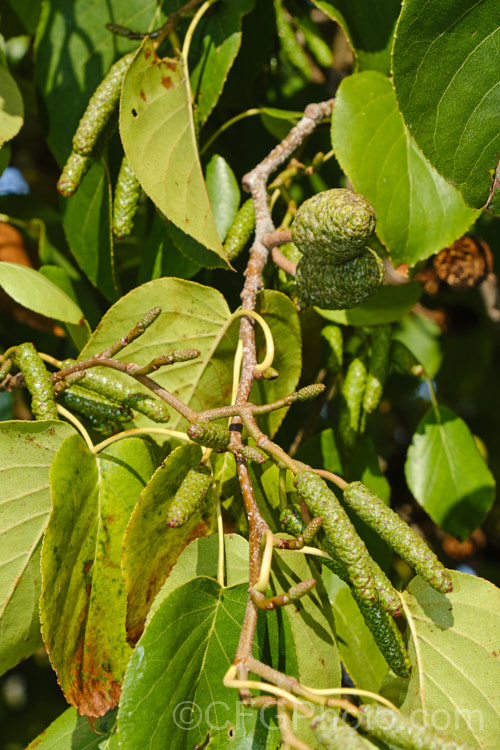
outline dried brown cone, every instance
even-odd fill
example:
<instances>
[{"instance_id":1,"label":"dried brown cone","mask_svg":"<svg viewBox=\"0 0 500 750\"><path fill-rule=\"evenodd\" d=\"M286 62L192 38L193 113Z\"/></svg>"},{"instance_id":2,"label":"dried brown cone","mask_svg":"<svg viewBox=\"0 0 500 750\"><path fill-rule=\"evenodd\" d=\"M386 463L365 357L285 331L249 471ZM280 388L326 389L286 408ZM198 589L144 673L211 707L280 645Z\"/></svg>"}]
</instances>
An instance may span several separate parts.
<instances>
[{"instance_id":1,"label":"dried brown cone","mask_svg":"<svg viewBox=\"0 0 500 750\"><path fill-rule=\"evenodd\" d=\"M493 264L493 258L489 247L482 239L468 235L464 235L448 247L440 251L433 259L433 269L439 281L446 283L452 289L463 291L476 287L492 272Z\"/></svg>"}]
</instances>

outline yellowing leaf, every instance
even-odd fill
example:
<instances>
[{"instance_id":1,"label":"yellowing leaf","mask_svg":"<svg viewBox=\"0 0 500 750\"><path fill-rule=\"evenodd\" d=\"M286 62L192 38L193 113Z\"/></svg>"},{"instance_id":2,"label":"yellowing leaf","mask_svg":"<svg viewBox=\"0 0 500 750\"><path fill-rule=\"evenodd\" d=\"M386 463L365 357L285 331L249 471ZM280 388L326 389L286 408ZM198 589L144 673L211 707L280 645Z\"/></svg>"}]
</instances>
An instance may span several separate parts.
<instances>
[{"instance_id":1,"label":"yellowing leaf","mask_svg":"<svg viewBox=\"0 0 500 750\"><path fill-rule=\"evenodd\" d=\"M214 258L214 265L223 265L224 254L209 200L200 164L194 124L187 67L183 58L161 59L157 56L152 42L147 37L126 73L123 85L120 112L120 130L125 150L135 174L145 191L162 212L177 226L221 258Z\"/></svg>"}]
</instances>

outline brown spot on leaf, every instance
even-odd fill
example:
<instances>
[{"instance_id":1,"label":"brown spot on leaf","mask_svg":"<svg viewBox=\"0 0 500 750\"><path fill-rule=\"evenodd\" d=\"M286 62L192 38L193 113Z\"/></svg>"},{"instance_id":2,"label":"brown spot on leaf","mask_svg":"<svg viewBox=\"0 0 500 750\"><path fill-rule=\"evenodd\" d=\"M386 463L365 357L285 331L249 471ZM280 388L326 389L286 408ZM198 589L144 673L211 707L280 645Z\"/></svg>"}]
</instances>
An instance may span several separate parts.
<instances>
[{"instance_id":1,"label":"brown spot on leaf","mask_svg":"<svg viewBox=\"0 0 500 750\"><path fill-rule=\"evenodd\" d=\"M142 89L140 92L140 98L144 101L148 100L147 99L145 92Z\"/></svg>"},{"instance_id":2,"label":"brown spot on leaf","mask_svg":"<svg viewBox=\"0 0 500 750\"><path fill-rule=\"evenodd\" d=\"M147 60L148 60L152 53L151 50L145 49L144 51L144 55Z\"/></svg>"},{"instance_id":3,"label":"brown spot on leaf","mask_svg":"<svg viewBox=\"0 0 500 750\"><path fill-rule=\"evenodd\" d=\"M166 65L168 69L174 71L177 69L178 61L174 60L170 60L166 62Z\"/></svg>"},{"instance_id":4,"label":"brown spot on leaf","mask_svg":"<svg viewBox=\"0 0 500 750\"><path fill-rule=\"evenodd\" d=\"M173 88L172 87L172 81L171 77L166 76L164 77L163 77L161 82L163 86L167 89Z\"/></svg>"},{"instance_id":5,"label":"brown spot on leaf","mask_svg":"<svg viewBox=\"0 0 500 750\"><path fill-rule=\"evenodd\" d=\"M90 560L86 562L84 566L84 574L86 575L89 571L93 564L93 562L94 561Z\"/></svg>"}]
</instances>

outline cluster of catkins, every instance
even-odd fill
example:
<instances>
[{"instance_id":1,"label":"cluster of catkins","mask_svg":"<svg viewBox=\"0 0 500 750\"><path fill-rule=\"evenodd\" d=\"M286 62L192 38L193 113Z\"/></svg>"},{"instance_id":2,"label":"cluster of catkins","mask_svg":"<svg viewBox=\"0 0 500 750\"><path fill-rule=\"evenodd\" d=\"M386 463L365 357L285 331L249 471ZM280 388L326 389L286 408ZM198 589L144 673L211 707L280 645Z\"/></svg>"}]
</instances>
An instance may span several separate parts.
<instances>
[{"instance_id":1,"label":"cluster of catkins","mask_svg":"<svg viewBox=\"0 0 500 750\"><path fill-rule=\"evenodd\" d=\"M128 67L135 55L135 50L121 58L113 65L92 96L73 138L73 149L65 165L57 186L58 190L63 196L68 197L74 194L110 136L116 128L116 115L124 76ZM134 174L127 157L124 155L116 183L113 204L113 218L112 222L113 232L118 238L131 234L134 218L141 193L140 185Z\"/></svg>"}]
</instances>

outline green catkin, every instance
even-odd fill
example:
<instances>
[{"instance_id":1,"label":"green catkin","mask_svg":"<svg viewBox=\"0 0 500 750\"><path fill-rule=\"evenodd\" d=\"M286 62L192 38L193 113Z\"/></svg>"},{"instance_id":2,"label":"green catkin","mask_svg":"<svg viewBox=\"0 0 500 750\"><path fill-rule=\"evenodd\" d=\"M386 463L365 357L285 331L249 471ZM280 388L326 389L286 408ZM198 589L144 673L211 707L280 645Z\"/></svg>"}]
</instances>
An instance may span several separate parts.
<instances>
[{"instance_id":1,"label":"green catkin","mask_svg":"<svg viewBox=\"0 0 500 750\"><path fill-rule=\"evenodd\" d=\"M167 512L166 521L167 526L174 528L182 526L199 508L202 504L209 490L212 480L211 472L204 464L189 470L177 491L171 504Z\"/></svg>"},{"instance_id":2,"label":"green catkin","mask_svg":"<svg viewBox=\"0 0 500 750\"><path fill-rule=\"evenodd\" d=\"M20 345L15 349L14 361L24 377L25 382L32 399L31 408L36 420L58 419L54 388L48 371L33 344L29 342Z\"/></svg>"},{"instance_id":3,"label":"green catkin","mask_svg":"<svg viewBox=\"0 0 500 750\"><path fill-rule=\"evenodd\" d=\"M13 366L13 362L12 359L8 358L0 364L0 382L4 380L9 373Z\"/></svg>"},{"instance_id":4,"label":"green catkin","mask_svg":"<svg viewBox=\"0 0 500 750\"><path fill-rule=\"evenodd\" d=\"M394 340L392 345L391 358L395 366L404 373L414 377L419 378L425 375L424 368L406 346L401 342L397 340Z\"/></svg>"},{"instance_id":5,"label":"green catkin","mask_svg":"<svg viewBox=\"0 0 500 750\"><path fill-rule=\"evenodd\" d=\"M73 380L90 391L87 395L91 399L93 394L97 394L126 407L135 409L157 423L164 423L169 420L170 414L165 403L160 400L139 392L119 381L115 377L99 372L94 368L90 368L77 375ZM75 360L68 359L61 363L63 367L69 367L76 364ZM72 381L72 375L69 375L68 382Z\"/></svg>"},{"instance_id":6,"label":"green catkin","mask_svg":"<svg viewBox=\"0 0 500 750\"><path fill-rule=\"evenodd\" d=\"M255 212L253 199L250 198L244 202L238 211L228 232L224 245L224 251L229 261L235 259L242 251L253 233L255 226Z\"/></svg>"},{"instance_id":7,"label":"green catkin","mask_svg":"<svg viewBox=\"0 0 500 750\"><path fill-rule=\"evenodd\" d=\"M134 51L124 56L114 64L94 92L83 115L73 138L73 151L82 156L89 156L93 152L99 136L108 123L119 101L122 81L126 70L136 53Z\"/></svg>"},{"instance_id":8,"label":"green catkin","mask_svg":"<svg viewBox=\"0 0 500 750\"><path fill-rule=\"evenodd\" d=\"M216 450L223 450L227 448L231 439L231 434L229 430L221 425L212 423L198 422L191 423L187 430L187 434L192 441L202 446Z\"/></svg>"},{"instance_id":9,"label":"green catkin","mask_svg":"<svg viewBox=\"0 0 500 750\"><path fill-rule=\"evenodd\" d=\"M63 391L58 395L58 399L66 408L87 418L95 431L107 436L111 435L119 431L122 427L122 423L127 422L132 420L133 416L130 410L125 406L114 403L77 386L72 386L70 390Z\"/></svg>"},{"instance_id":10,"label":"green catkin","mask_svg":"<svg viewBox=\"0 0 500 750\"><path fill-rule=\"evenodd\" d=\"M355 357L351 362L347 370L345 378L342 386L338 425L339 432L345 452L349 456L354 448L359 431L362 403L366 384L367 372L364 360L360 357Z\"/></svg>"},{"instance_id":11,"label":"green catkin","mask_svg":"<svg viewBox=\"0 0 500 750\"><path fill-rule=\"evenodd\" d=\"M123 156L116 184L113 205L113 217L112 224L113 232L116 237L121 238L130 235L132 231L134 218L138 205L141 193L141 187L131 167L127 156Z\"/></svg>"},{"instance_id":12,"label":"green catkin","mask_svg":"<svg viewBox=\"0 0 500 750\"><path fill-rule=\"evenodd\" d=\"M325 385L322 383L316 383L304 387L295 393L298 402L305 401L315 398L319 395L325 391Z\"/></svg>"},{"instance_id":13,"label":"green catkin","mask_svg":"<svg viewBox=\"0 0 500 750\"><path fill-rule=\"evenodd\" d=\"M84 177L94 162L93 156L85 156L72 152L66 162L57 184L57 189L60 194L65 197L69 197L74 194L81 183Z\"/></svg>"},{"instance_id":14,"label":"green catkin","mask_svg":"<svg viewBox=\"0 0 500 750\"><path fill-rule=\"evenodd\" d=\"M312 72L310 62L307 56L298 41L293 28L284 10L282 0L275 0L274 3L276 19L276 25L280 42L280 48L283 58L289 62L292 66L298 70L306 81L312 81Z\"/></svg>"},{"instance_id":15,"label":"green catkin","mask_svg":"<svg viewBox=\"0 0 500 750\"><path fill-rule=\"evenodd\" d=\"M369 414L373 413L380 403L390 364L390 356L392 337L392 327L389 325L378 325L373 331L371 345L371 352L368 365L367 378L363 399L363 410L365 414Z\"/></svg>"},{"instance_id":16,"label":"green catkin","mask_svg":"<svg viewBox=\"0 0 500 750\"><path fill-rule=\"evenodd\" d=\"M339 719L337 715L332 712L328 712L320 716L315 717L310 725L316 739L325 750L367 750L368 746L365 742L353 728Z\"/></svg>"},{"instance_id":17,"label":"green catkin","mask_svg":"<svg viewBox=\"0 0 500 750\"><path fill-rule=\"evenodd\" d=\"M326 536L333 546L336 558L347 571L351 588L356 592L360 599L370 605L377 601L377 594L371 571L371 559L364 543L357 534L353 525L334 494L328 487L323 479L313 472L303 471L296 476L295 483L299 496L303 499L309 511L315 517L321 516L323 520L322 527Z\"/></svg>"},{"instance_id":18,"label":"green catkin","mask_svg":"<svg viewBox=\"0 0 500 750\"><path fill-rule=\"evenodd\" d=\"M385 742L396 746L402 750L473 750L470 746L462 742L455 740L442 732L430 726L421 726L416 724L410 719L387 707L376 704L367 704L360 707L357 718L361 727L372 736Z\"/></svg>"},{"instance_id":19,"label":"green catkin","mask_svg":"<svg viewBox=\"0 0 500 750\"><path fill-rule=\"evenodd\" d=\"M438 591L445 593L452 591L452 583L447 571L427 545L398 515L379 498L360 482L351 482L344 490L344 501L364 522L379 534L394 550L403 559L431 586Z\"/></svg>"},{"instance_id":20,"label":"green catkin","mask_svg":"<svg viewBox=\"0 0 500 750\"><path fill-rule=\"evenodd\" d=\"M330 47L324 40L319 32L317 24L307 15L304 15L299 18L295 16L295 20L298 29L302 32L307 46L319 65L326 68L331 67L333 60L333 53Z\"/></svg>"},{"instance_id":21,"label":"green catkin","mask_svg":"<svg viewBox=\"0 0 500 750\"><path fill-rule=\"evenodd\" d=\"M237 451L239 455L240 455L248 461L252 461L261 464L266 463L267 457L263 452L256 448L252 446L245 445L237 446Z\"/></svg>"},{"instance_id":22,"label":"green catkin","mask_svg":"<svg viewBox=\"0 0 500 750\"><path fill-rule=\"evenodd\" d=\"M371 560L375 583L379 597L379 603L367 605L353 589L352 595L377 645L390 667L398 676L407 677L412 669L400 632L388 612L387 606L380 594L380 580L373 568L378 566ZM280 521L286 532L297 537L304 534L306 527L299 509L294 505L283 510L280 516ZM319 541L319 546L331 556L332 560L320 559L321 563L327 567L340 578L349 584L350 580L345 567L337 560L333 546L326 537Z\"/></svg>"},{"instance_id":23,"label":"green catkin","mask_svg":"<svg viewBox=\"0 0 500 750\"><path fill-rule=\"evenodd\" d=\"M327 366L331 373L335 376L341 371L343 363L343 338L342 327L335 325L327 325L322 329L321 334L328 346L327 362Z\"/></svg>"},{"instance_id":24,"label":"green catkin","mask_svg":"<svg viewBox=\"0 0 500 750\"><path fill-rule=\"evenodd\" d=\"M393 586L389 579L376 562L372 559L372 573L377 590L379 603L383 610L394 616L400 616L402 607L401 601L397 591Z\"/></svg>"}]
</instances>

